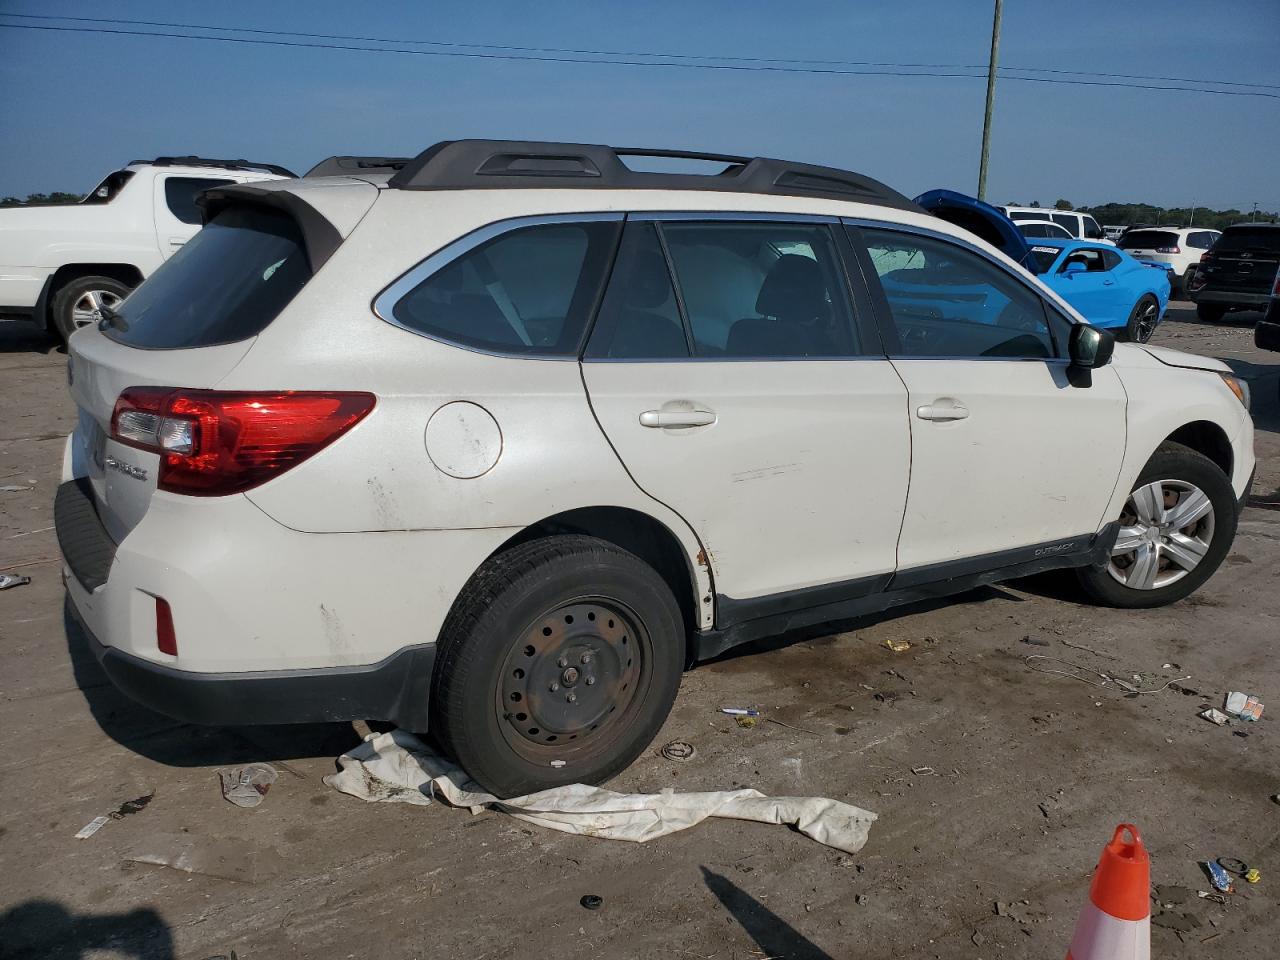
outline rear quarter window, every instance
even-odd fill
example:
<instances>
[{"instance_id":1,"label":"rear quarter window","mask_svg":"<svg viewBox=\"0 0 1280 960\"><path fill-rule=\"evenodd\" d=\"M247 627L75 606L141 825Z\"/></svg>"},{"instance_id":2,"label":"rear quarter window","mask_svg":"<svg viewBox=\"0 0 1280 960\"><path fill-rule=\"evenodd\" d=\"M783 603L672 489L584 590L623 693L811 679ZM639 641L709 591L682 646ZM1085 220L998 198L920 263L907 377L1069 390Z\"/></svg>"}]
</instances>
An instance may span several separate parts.
<instances>
[{"instance_id":1,"label":"rear quarter window","mask_svg":"<svg viewBox=\"0 0 1280 960\"><path fill-rule=\"evenodd\" d=\"M175 217L181 222L189 224L199 224L201 220L201 213L195 202L196 196L204 190L235 182L228 179L184 177L167 177L164 184L166 204Z\"/></svg>"},{"instance_id":2,"label":"rear quarter window","mask_svg":"<svg viewBox=\"0 0 1280 960\"><path fill-rule=\"evenodd\" d=\"M116 320L105 329L109 338L139 348L164 349L203 347L249 339L265 329L311 278L312 272L299 229L288 215L260 208L232 207L217 214L212 220L121 303Z\"/></svg>"}]
</instances>

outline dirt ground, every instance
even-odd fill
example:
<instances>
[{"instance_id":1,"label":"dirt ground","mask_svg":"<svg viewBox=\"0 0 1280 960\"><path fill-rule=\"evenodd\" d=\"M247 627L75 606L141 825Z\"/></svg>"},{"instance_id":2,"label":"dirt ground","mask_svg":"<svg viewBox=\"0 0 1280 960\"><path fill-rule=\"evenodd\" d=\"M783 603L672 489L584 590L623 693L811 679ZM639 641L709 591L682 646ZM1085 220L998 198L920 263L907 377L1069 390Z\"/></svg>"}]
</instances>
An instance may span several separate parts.
<instances>
[{"instance_id":1,"label":"dirt ground","mask_svg":"<svg viewBox=\"0 0 1280 960\"><path fill-rule=\"evenodd\" d=\"M0 571L30 574L32 584L0 593L0 951L3 957L290 958L779 958L1026 958L1064 956L1100 847L1121 820L1139 824L1151 853L1153 881L1194 891L1172 914L1191 914L1194 929L1153 929L1154 956L1210 958L1271 955L1280 933L1276 910L1280 878L1280 752L1274 721L1280 712L1280 408L1280 355L1256 352L1247 322L1201 326L1187 304L1176 304L1155 342L1224 359L1253 383L1260 473L1230 557L1204 589L1170 609L1125 613L1086 607L1061 576L1022 581L822 633L767 642L687 674L676 707L658 741L683 738L698 748L693 762L674 764L650 752L613 783L618 789L722 789L745 783L771 794L823 795L878 812L866 849L848 857L782 827L716 821L643 846L556 834L492 812L366 804L331 791L320 780L360 735L351 724L249 729L196 729L148 712L116 693L89 655L64 629L59 563L51 509L65 433L73 426L61 352L25 326L0 323L0 485L30 485L30 491L0 492ZM221 798L215 767L253 760L273 762L282 776L256 809L238 809ZM1083 673L1143 674L1145 687L1188 673L1184 688L1137 695L1031 669L1030 654L1070 660ZM1208 886L1198 860L1239 857L1263 872L1224 906L1194 896ZM1218 728L1195 716L1236 688L1271 702L1261 723ZM74 834L96 817L154 791L150 804L79 841ZM715 708L747 703L786 723L741 728ZM579 905L587 893L604 898L598 911ZM911 642L904 653L885 648L889 638Z\"/></svg>"}]
</instances>

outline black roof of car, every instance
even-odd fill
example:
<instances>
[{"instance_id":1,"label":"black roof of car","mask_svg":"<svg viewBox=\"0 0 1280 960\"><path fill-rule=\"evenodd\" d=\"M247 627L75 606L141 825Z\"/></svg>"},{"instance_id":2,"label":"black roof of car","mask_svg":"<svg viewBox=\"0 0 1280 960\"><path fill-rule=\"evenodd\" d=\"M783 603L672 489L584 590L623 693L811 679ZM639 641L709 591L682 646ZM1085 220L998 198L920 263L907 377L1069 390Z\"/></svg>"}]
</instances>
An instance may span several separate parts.
<instances>
[{"instance_id":1,"label":"black roof of car","mask_svg":"<svg viewBox=\"0 0 1280 960\"><path fill-rule=\"evenodd\" d=\"M297 174L282 166L266 163L253 162L242 159L233 160L206 158L195 156L162 156L150 160L142 159L131 161L130 165L139 164L147 164L155 166L180 166L203 167L231 170L258 170L289 178L296 178Z\"/></svg>"},{"instance_id":2,"label":"black roof of car","mask_svg":"<svg viewBox=\"0 0 1280 960\"><path fill-rule=\"evenodd\" d=\"M413 158L401 157L367 156L347 156L340 155L330 157L320 162L305 173L303 177L315 177L349 175L395 173L402 169Z\"/></svg>"},{"instance_id":3,"label":"black roof of car","mask_svg":"<svg viewBox=\"0 0 1280 960\"><path fill-rule=\"evenodd\" d=\"M920 212L920 208L905 196L874 179L847 170L775 159L664 149L610 147L606 145L502 140L457 140L437 143L409 161L388 181L389 188L411 190L544 188L697 190L824 198L867 203ZM704 161L726 165L718 174L647 172L632 169L623 162L622 157L641 157Z\"/></svg>"}]
</instances>

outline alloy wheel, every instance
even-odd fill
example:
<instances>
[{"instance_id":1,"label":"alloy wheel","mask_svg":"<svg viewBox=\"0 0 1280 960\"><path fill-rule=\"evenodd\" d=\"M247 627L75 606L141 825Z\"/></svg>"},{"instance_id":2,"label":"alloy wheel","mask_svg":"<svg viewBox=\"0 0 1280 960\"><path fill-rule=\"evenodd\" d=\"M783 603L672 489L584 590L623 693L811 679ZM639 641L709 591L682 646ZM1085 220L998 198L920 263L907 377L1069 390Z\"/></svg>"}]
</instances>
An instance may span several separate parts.
<instances>
[{"instance_id":1,"label":"alloy wheel","mask_svg":"<svg viewBox=\"0 0 1280 960\"><path fill-rule=\"evenodd\" d=\"M103 318L102 311L104 307L112 311L122 302L122 297L108 290L87 290L74 303L72 309L72 320L76 329L93 324L99 323Z\"/></svg>"},{"instance_id":2,"label":"alloy wheel","mask_svg":"<svg viewBox=\"0 0 1280 960\"><path fill-rule=\"evenodd\" d=\"M1140 309L1135 328L1135 341L1139 343L1145 343L1149 341L1155 330L1158 318L1158 305L1154 302L1148 300Z\"/></svg>"},{"instance_id":3,"label":"alloy wheel","mask_svg":"<svg viewBox=\"0 0 1280 960\"><path fill-rule=\"evenodd\" d=\"M1177 480L1158 480L1140 486L1130 494L1120 518L1121 527L1108 564L1108 571L1115 580L1133 589L1150 590L1162 588L1180 580L1196 568L1208 552L1213 539L1215 524L1214 508L1207 494L1193 483Z\"/></svg>"}]
</instances>

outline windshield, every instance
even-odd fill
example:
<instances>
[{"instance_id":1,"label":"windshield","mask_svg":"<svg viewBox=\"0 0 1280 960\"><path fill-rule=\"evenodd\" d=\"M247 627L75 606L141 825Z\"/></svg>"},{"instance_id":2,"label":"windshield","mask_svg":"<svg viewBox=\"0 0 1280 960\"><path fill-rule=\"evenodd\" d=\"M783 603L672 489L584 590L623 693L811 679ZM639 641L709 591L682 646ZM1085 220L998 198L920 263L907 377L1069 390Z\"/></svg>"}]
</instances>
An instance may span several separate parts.
<instances>
[{"instance_id":1,"label":"windshield","mask_svg":"<svg viewBox=\"0 0 1280 960\"><path fill-rule=\"evenodd\" d=\"M1031 251L1035 265L1035 273L1040 274L1048 273L1061 252L1061 248L1049 246L1031 246Z\"/></svg>"},{"instance_id":2,"label":"windshield","mask_svg":"<svg viewBox=\"0 0 1280 960\"><path fill-rule=\"evenodd\" d=\"M1213 247L1215 253L1238 251L1246 251L1274 253L1280 253L1280 227L1264 227L1228 227L1216 241Z\"/></svg>"},{"instance_id":3,"label":"windshield","mask_svg":"<svg viewBox=\"0 0 1280 960\"><path fill-rule=\"evenodd\" d=\"M1179 236L1175 233L1166 231L1150 230L1131 230L1123 235L1116 245L1122 249L1153 249L1178 246Z\"/></svg>"},{"instance_id":4,"label":"windshield","mask_svg":"<svg viewBox=\"0 0 1280 960\"><path fill-rule=\"evenodd\" d=\"M223 210L127 298L117 310L120 318L105 331L112 340L142 348L183 348L208 346L246 339L261 332L293 298L311 277L311 269L297 225L285 214L247 207Z\"/></svg>"}]
</instances>

